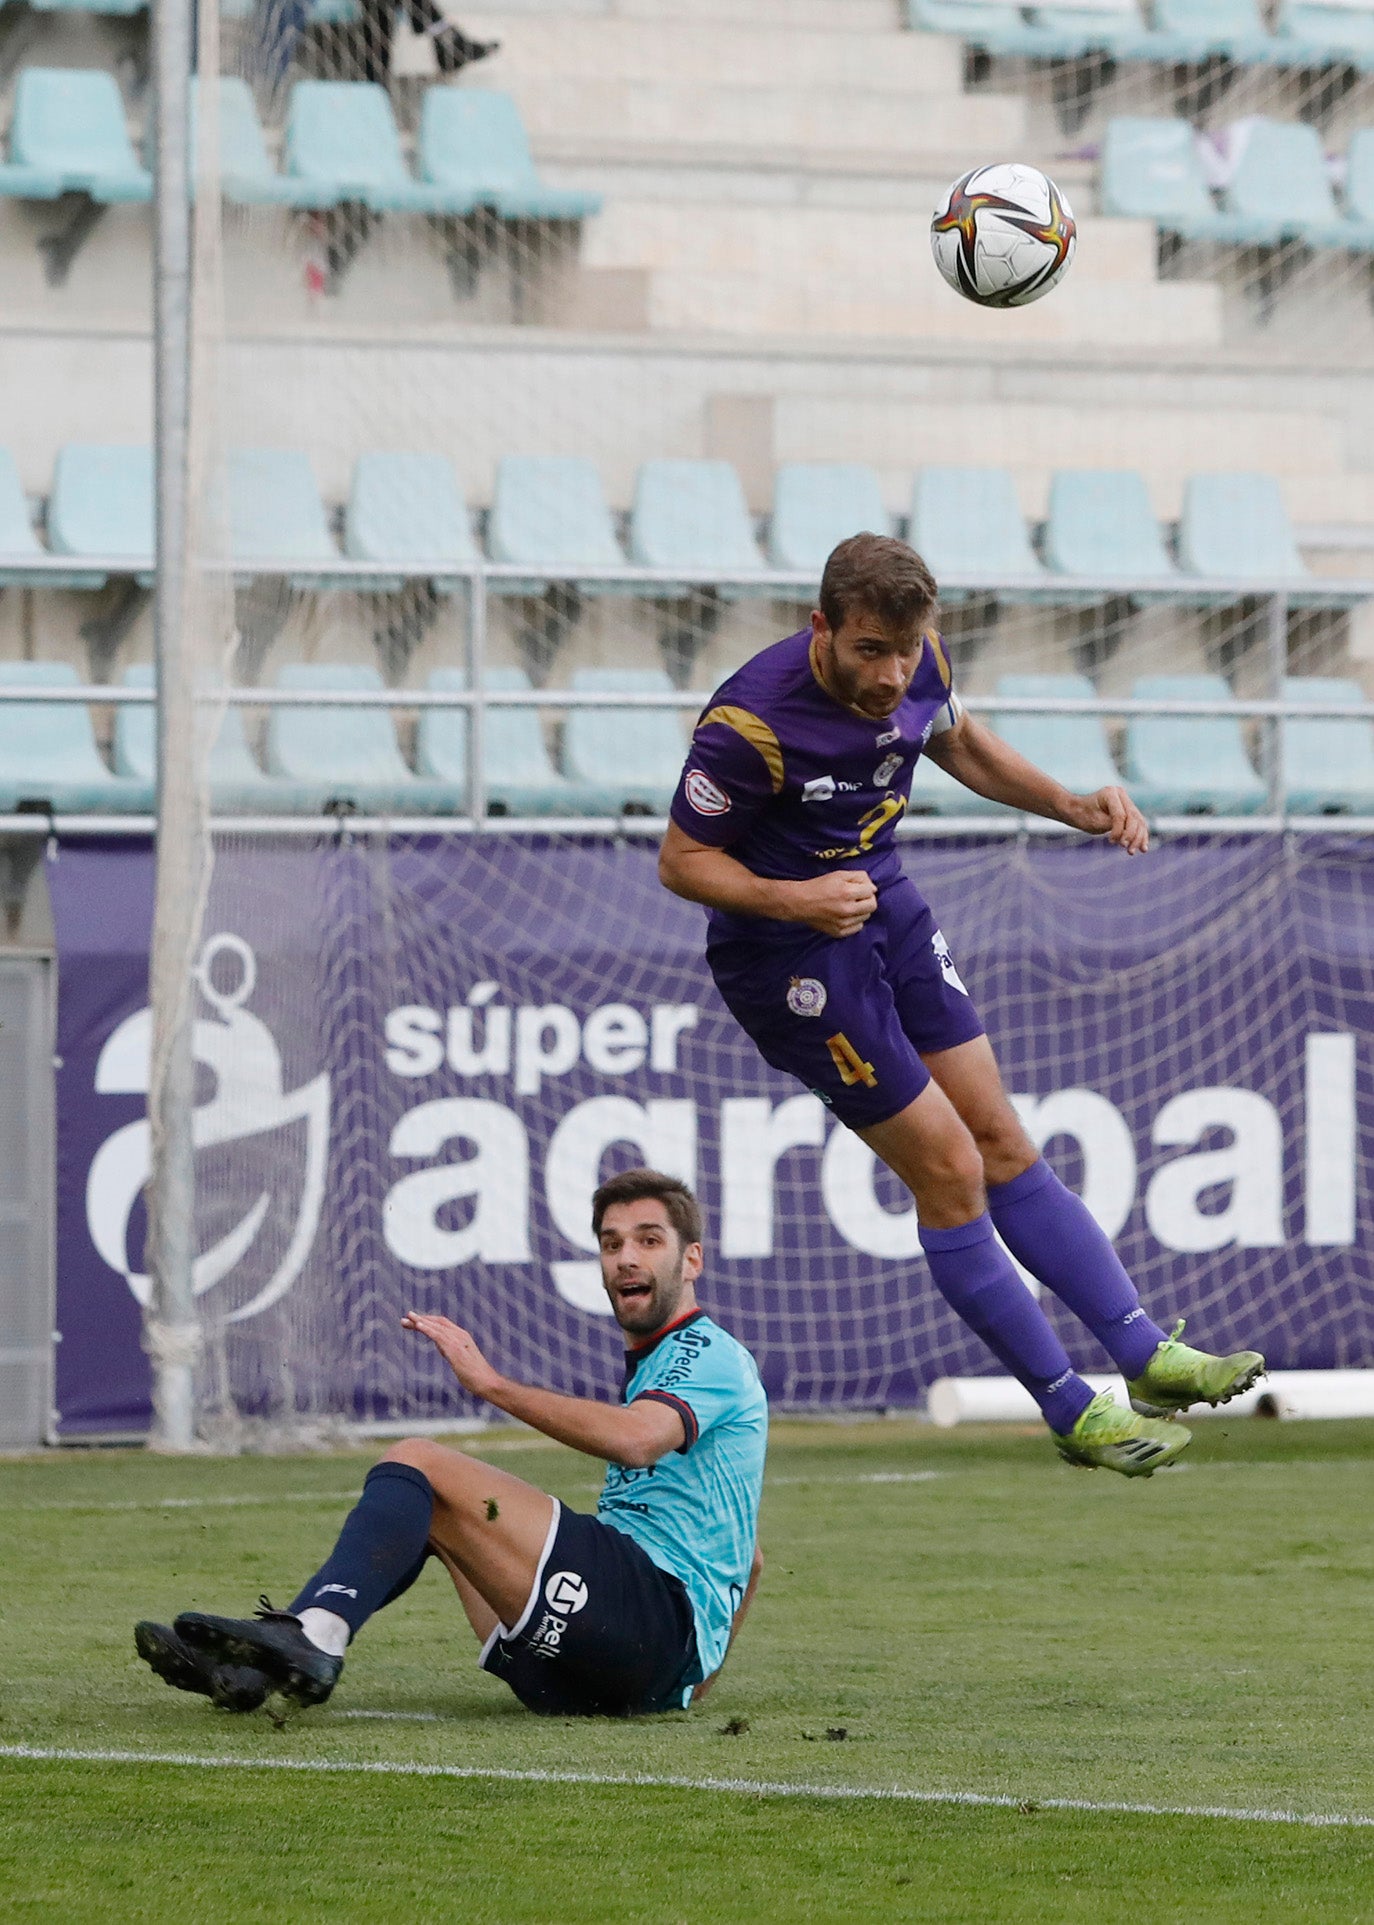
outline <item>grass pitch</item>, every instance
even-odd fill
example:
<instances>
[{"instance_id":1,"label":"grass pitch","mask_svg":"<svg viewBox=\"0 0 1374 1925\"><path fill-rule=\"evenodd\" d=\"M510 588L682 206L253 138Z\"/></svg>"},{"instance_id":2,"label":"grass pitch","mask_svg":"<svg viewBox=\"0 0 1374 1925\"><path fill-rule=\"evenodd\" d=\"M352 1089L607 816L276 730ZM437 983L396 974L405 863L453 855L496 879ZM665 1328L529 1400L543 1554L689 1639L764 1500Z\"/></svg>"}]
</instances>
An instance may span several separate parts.
<instances>
[{"instance_id":1,"label":"grass pitch","mask_svg":"<svg viewBox=\"0 0 1374 1925\"><path fill-rule=\"evenodd\" d=\"M482 1925L913 1920L1059 1924L1091 1920L1374 1921L1374 1425L1236 1422L1203 1423L1183 1468L1137 1483L1060 1468L1041 1433L935 1433L912 1426L775 1427L762 1536L768 1566L754 1614L714 1693L694 1712L635 1722L535 1720L474 1666L475 1647L447 1582L437 1570L367 1629L329 1706L276 1723L263 1712L235 1719L161 1685L132 1654L132 1620L188 1608L246 1610L263 1588L281 1602L322 1557L371 1456L167 1461L132 1453L56 1454L0 1464L0 1914L17 1920L378 1921L442 1918ZM591 1461L523 1436L493 1435L473 1448L586 1509L598 1482ZM1365 1821L1352 1825L1283 1823L1281 1812ZM111 1760L18 1754L112 1752Z\"/></svg>"}]
</instances>

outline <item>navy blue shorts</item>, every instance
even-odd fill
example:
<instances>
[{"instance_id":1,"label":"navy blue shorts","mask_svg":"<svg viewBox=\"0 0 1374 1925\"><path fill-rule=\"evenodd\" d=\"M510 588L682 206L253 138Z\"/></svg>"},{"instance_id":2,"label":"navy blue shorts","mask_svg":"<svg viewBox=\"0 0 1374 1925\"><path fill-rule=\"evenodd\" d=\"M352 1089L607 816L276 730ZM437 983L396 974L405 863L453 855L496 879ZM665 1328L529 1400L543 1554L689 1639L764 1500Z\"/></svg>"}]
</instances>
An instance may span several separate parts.
<instances>
[{"instance_id":1,"label":"navy blue shorts","mask_svg":"<svg viewBox=\"0 0 1374 1925\"><path fill-rule=\"evenodd\" d=\"M555 1515L525 1611L513 1629L498 1625L482 1650L480 1666L506 1682L528 1709L543 1714L624 1716L682 1708L686 1687L700 1678L692 1604L681 1580L659 1568L633 1538L595 1517L570 1510L555 1500Z\"/></svg>"},{"instance_id":2,"label":"navy blue shorts","mask_svg":"<svg viewBox=\"0 0 1374 1925\"><path fill-rule=\"evenodd\" d=\"M744 938L711 939L706 955L721 996L768 1063L800 1079L851 1128L864 1129L900 1113L931 1081L921 1055L954 1047L985 1033L928 905L905 877L881 890L878 908L858 933L841 939L799 929L798 940L761 943Z\"/></svg>"}]
</instances>

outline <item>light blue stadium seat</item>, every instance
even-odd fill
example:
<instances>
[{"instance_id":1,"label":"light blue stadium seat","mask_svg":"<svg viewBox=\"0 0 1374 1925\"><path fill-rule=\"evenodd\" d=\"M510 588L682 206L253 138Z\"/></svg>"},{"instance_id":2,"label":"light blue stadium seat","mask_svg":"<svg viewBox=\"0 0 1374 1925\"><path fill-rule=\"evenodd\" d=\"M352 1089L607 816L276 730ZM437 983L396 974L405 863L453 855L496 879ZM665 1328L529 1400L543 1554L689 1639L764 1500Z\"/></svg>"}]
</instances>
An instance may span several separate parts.
<instances>
[{"instance_id":1,"label":"light blue stadium seat","mask_svg":"<svg viewBox=\"0 0 1374 1925\"><path fill-rule=\"evenodd\" d=\"M486 206L508 219L578 220L598 213L602 205L601 195L549 186L537 173L516 101L501 92L439 85L426 91L417 146L418 169L423 179L446 191L456 212Z\"/></svg>"},{"instance_id":2,"label":"light blue stadium seat","mask_svg":"<svg viewBox=\"0 0 1374 1925\"><path fill-rule=\"evenodd\" d=\"M345 517L344 551L353 560L405 565L411 576L417 566L434 563L459 568L479 560L470 518L450 458L438 454L374 452L360 456L355 465ZM431 578L437 586L451 593L461 585L462 576L436 569ZM404 584L404 575L368 584L373 591L397 592Z\"/></svg>"},{"instance_id":3,"label":"light blue stadium seat","mask_svg":"<svg viewBox=\"0 0 1374 1925\"><path fill-rule=\"evenodd\" d=\"M1272 243L1294 237L1315 246L1344 245L1342 219L1335 202L1320 138L1314 126L1281 122L1256 117L1252 122L1235 171L1222 193L1221 237L1241 243Z\"/></svg>"},{"instance_id":4,"label":"light blue stadium seat","mask_svg":"<svg viewBox=\"0 0 1374 1925\"><path fill-rule=\"evenodd\" d=\"M139 202L151 199L152 177L138 162L127 128L121 96L112 75L100 71L29 68L20 73L16 85L7 164L0 165L0 196L50 200L68 192L84 192L101 203Z\"/></svg>"},{"instance_id":5,"label":"light blue stadium seat","mask_svg":"<svg viewBox=\"0 0 1374 1925\"><path fill-rule=\"evenodd\" d=\"M54 554L117 559L144 587L152 586L154 550L154 489L152 452L148 446L74 443L59 450L48 507L47 528L49 547ZM100 586L107 578L107 573L92 574L84 585Z\"/></svg>"},{"instance_id":6,"label":"light blue stadium seat","mask_svg":"<svg viewBox=\"0 0 1374 1925\"><path fill-rule=\"evenodd\" d=\"M226 706L211 750L209 766L213 809L236 814L278 813L290 808L294 793L289 785L274 781L263 773L250 749L240 708ZM156 779L156 712L153 705L124 705L115 711L113 758L116 774L140 782L151 791ZM155 684L152 664L134 664L125 669L123 680L125 687L150 687Z\"/></svg>"},{"instance_id":7,"label":"light blue stadium seat","mask_svg":"<svg viewBox=\"0 0 1374 1925\"><path fill-rule=\"evenodd\" d=\"M6 687L80 687L77 671L66 663L0 661L0 813L12 813L24 805L47 804L57 813L142 814L152 810L152 783L121 779L109 771L98 750L88 709L82 704L13 703L4 701Z\"/></svg>"},{"instance_id":8,"label":"light blue stadium seat","mask_svg":"<svg viewBox=\"0 0 1374 1925\"><path fill-rule=\"evenodd\" d=\"M267 735L267 772L292 784L296 809L314 813L339 803L351 803L360 814L402 815L447 812L453 799L447 784L416 778L401 757L391 713L384 708L276 707L270 713ZM277 685L284 689L327 691L381 691L381 677L372 667L334 664L287 664L278 671Z\"/></svg>"},{"instance_id":9,"label":"light blue stadium seat","mask_svg":"<svg viewBox=\"0 0 1374 1925\"><path fill-rule=\"evenodd\" d=\"M1267 806L1267 790L1246 753L1241 717L1162 716L1129 718L1126 735L1126 775L1134 800L1147 814L1251 814ZM1162 675L1136 680L1131 695L1140 700L1231 700L1231 689L1221 675Z\"/></svg>"},{"instance_id":10,"label":"light blue stadium seat","mask_svg":"<svg viewBox=\"0 0 1374 1925\"><path fill-rule=\"evenodd\" d=\"M485 711L485 777L490 815L555 816L576 813L575 791L550 761L537 709L493 708ZM420 717L416 754L417 770L422 776L446 783L453 793L455 810L467 805L469 714L460 710L423 710ZM526 673L516 666L492 666L484 672L484 688L497 691L526 691L532 686ZM433 671L426 684L433 690L458 690L468 687L466 670L454 668Z\"/></svg>"},{"instance_id":11,"label":"light blue stadium seat","mask_svg":"<svg viewBox=\"0 0 1374 1925\"><path fill-rule=\"evenodd\" d=\"M1178 585L1180 573L1169 556L1142 477L1136 471L1061 470L1052 477L1044 545L1047 566L1061 574L1111 577L1167 587Z\"/></svg>"},{"instance_id":12,"label":"light blue stadium seat","mask_svg":"<svg viewBox=\"0 0 1374 1925\"><path fill-rule=\"evenodd\" d=\"M1298 718L1282 723L1282 751L1288 808L1295 814L1374 814L1374 723L1362 718ZM1338 678L1285 678L1282 693L1289 703L1358 704L1366 699L1358 683Z\"/></svg>"},{"instance_id":13,"label":"light blue stadium seat","mask_svg":"<svg viewBox=\"0 0 1374 1925\"><path fill-rule=\"evenodd\" d=\"M1151 58L1159 51L1155 36L1149 32L1135 0L1093 0L1092 5L1032 8L1029 15L1030 24L1047 38L1051 57L1075 58L1085 53L1105 53L1121 59Z\"/></svg>"},{"instance_id":14,"label":"light blue stadium seat","mask_svg":"<svg viewBox=\"0 0 1374 1925\"><path fill-rule=\"evenodd\" d=\"M594 462L582 457L552 456L506 456L498 464L494 496L487 527L488 556L494 562L557 570L584 567L624 568L626 562ZM493 592L529 594L544 588L537 576L528 581L515 579L493 583ZM609 592L605 583L585 584L597 593Z\"/></svg>"},{"instance_id":15,"label":"light blue stadium seat","mask_svg":"<svg viewBox=\"0 0 1374 1925\"><path fill-rule=\"evenodd\" d=\"M1010 4L999 4L997 0L907 0L908 22L915 29L957 35L991 53L1013 56L1047 57L1055 51L1056 39L1042 28L1028 24L1024 8Z\"/></svg>"},{"instance_id":16,"label":"light blue stadium seat","mask_svg":"<svg viewBox=\"0 0 1374 1925\"><path fill-rule=\"evenodd\" d=\"M1196 474L1186 482L1179 530L1178 551L1181 568L1190 575L1290 582L1298 586L1312 579L1299 553L1277 480L1264 474Z\"/></svg>"},{"instance_id":17,"label":"light blue stadium seat","mask_svg":"<svg viewBox=\"0 0 1374 1925\"><path fill-rule=\"evenodd\" d=\"M146 10L149 0L28 0L28 4L35 12L74 13L129 17Z\"/></svg>"},{"instance_id":18,"label":"light blue stadium seat","mask_svg":"<svg viewBox=\"0 0 1374 1925\"><path fill-rule=\"evenodd\" d=\"M1258 0L1154 0L1153 10L1156 34L1168 43L1168 57L1177 61L1200 62L1212 55L1223 55L1239 63L1263 63L1270 58L1274 48Z\"/></svg>"},{"instance_id":19,"label":"light blue stadium seat","mask_svg":"<svg viewBox=\"0 0 1374 1925\"><path fill-rule=\"evenodd\" d=\"M1001 468L951 467L922 468L915 482L908 538L931 568L946 600L959 599L982 588L990 590L1015 577L1043 580L1046 573L1032 549L1010 472ZM946 589L944 577L965 577L969 588ZM1035 599L1034 591L1016 591L1013 599Z\"/></svg>"},{"instance_id":20,"label":"light blue stadium seat","mask_svg":"<svg viewBox=\"0 0 1374 1925\"><path fill-rule=\"evenodd\" d=\"M1077 793L1088 793L1121 780L1110 751L1104 723L1096 715L1014 714L995 714L990 721L997 733L1039 767ZM1025 699L1041 697L1091 699L1096 694L1091 682L1080 674L1011 674L998 678L996 695Z\"/></svg>"},{"instance_id":21,"label":"light blue stadium seat","mask_svg":"<svg viewBox=\"0 0 1374 1925\"><path fill-rule=\"evenodd\" d=\"M1192 128L1185 120L1126 116L1109 121L1103 146L1101 184L1103 212L1111 215L1154 220L1159 227L1189 238L1222 238L1222 226L1197 152Z\"/></svg>"},{"instance_id":22,"label":"light blue stadium seat","mask_svg":"<svg viewBox=\"0 0 1374 1925\"><path fill-rule=\"evenodd\" d=\"M643 566L717 571L722 575L763 570L765 563L754 535L753 524L737 473L727 461L667 458L647 461L639 468L631 512L629 544L632 560ZM657 597L688 593L683 585L667 584L646 591ZM725 599L736 599L752 591L736 586L720 590Z\"/></svg>"},{"instance_id":23,"label":"light blue stadium seat","mask_svg":"<svg viewBox=\"0 0 1374 1925\"><path fill-rule=\"evenodd\" d=\"M272 159L249 85L239 76L223 76L219 84L219 140L222 186L225 199L241 205L275 205L299 208L330 204L328 199L317 194L308 183L279 174ZM199 82L193 78L193 115L198 101Z\"/></svg>"},{"instance_id":24,"label":"light blue stadium seat","mask_svg":"<svg viewBox=\"0 0 1374 1925\"><path fill-rule=\"evenodd\" d=\"M465 203L446 188L414 179L407 168L387 90L374 83L302 80L292 87L286 134L287 171L294 179L307 185L323 204L360 203L376 211L435 213L468 211Z\"/></svg>"},{"instance_id":25,"label":"light blue stadium seat","mask_svg":"<svg viewBox=\"0 0 1374 1925\"><path fill-rule=\"evenodd\" d=\"M562 758L564 772L575 790L575 811L593 815L619 814L628 808L653 815L665 815L679 777L686 745L676 709L573 708L566 712ZM672 684L663 670L586 669L575 672L571 688L597 692L672 693Z\"/></svg>"},{"instance_id":26,"label":"light blue stadium seat","mask_svg":"<svg viewBox=\"0 0 1374 1925\"><path fill-rule=\"evenodd\" d=\"M346 576L330 575L327 564L339 560L308 457L303 452L275 449L233 449L228 455L229 537L232 560L242 580L264 572L275 574L290 566L289 585L300 590L353 586Z\"/></svg>"},{"instance_id":27,"label":"light blue stadium seat","mask_svg":"<svg viewBox=\"0 0 1374 1925\"><path fill-rule=\"evenodd\" d=\"M778 569L808 571L818 578L831 551L841 541L864 530L887 536L891 531L891 517L887 514L876 472L866 465L834 462L786 463L776 471L767 558Z\"/></svg>"},{"instance_id":28,"label":"light blue stadium seat","mask_svg":"<svg viewBox=\"0 0 1374 1925\"><path fill-rule=\"evenodd\" d=\"M7 449L0 448L0 586L21 587L32 586L68 589L97 588L103 585L105 575L76 570L69 573L41 572L27 564L45 557L46 552L38 540L18 471L12 456Z\"/></svg>"},{"instance_id":29,"label":"light blue stadium seat","mask_svg":"<svg viewBox=\"0 0 1374 1925\"><path fill-rule=\"evenodd\" d=\"M1353 231L1352 245L1374 250L1374 128L1361 128L1352 133L1347 149L1344 195L1345 219Z\"/></svg>"},{"instance_id":30,"label":"light blue stadium seat","mask_svg":"<svg viewBox=\"0 0 1374 1925\"><path fill-rule=\"evenodd\" d=\"M1285 64L1316 68L1345 63L1367 71L1374 70L1374 4L1361 4L1347 0L1345 4L1301 4L1299 0L1284 0L1278 10L1274 36L1275 58Z\"/></svg>"},{"instance_id":31,"label":"light blue stadium seat","mask_svg":"<svg viewBox=\"0 0 1374 1925\"><path fill-rule=\"evenodd\" d=\"M1011 816L1014 812L967 789L924 753L916 763L910 794L910 813L917 815L962 816Z\"/></svg>"}]
</instances>

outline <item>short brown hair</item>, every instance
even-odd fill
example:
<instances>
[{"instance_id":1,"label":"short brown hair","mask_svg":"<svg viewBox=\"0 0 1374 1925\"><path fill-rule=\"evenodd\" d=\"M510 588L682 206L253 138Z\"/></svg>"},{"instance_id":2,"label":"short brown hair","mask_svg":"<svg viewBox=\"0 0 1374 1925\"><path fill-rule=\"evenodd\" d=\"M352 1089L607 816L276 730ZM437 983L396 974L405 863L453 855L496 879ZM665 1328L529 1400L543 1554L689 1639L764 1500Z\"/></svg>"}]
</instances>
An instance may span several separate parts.
<instances>
[{"instance_id":1,"label":"short brown hair","mask_svg":"<svg viewBox=\"0 0 1374 1925\"><path fill-rule=\"evenodd\" d=\"M921 557L905 543L892 537L863 532L843 540L834 548L825 565L819 593L819 606L832 632L840 629L849 614L863 610L895 634L906 634L931 620L939 593L932 573Z\"/></svg>"},{"instance_id":2,"label":"short brown hair","mask_svg":"<svg viewBox=\"0 0 1374 1925\"><path fill-rule=\"evenodd\" d=\"M613 1205L651 1199L661 1202L683 1248L692 1243L702 1243L703 1225L700 1207L692 1191L679 1179L651 1169L641 1167L619 1173L598 1187L592 1199L592 1226L594 1235L599 1239L605 1212Z\"/></svg>"}]
</instances>

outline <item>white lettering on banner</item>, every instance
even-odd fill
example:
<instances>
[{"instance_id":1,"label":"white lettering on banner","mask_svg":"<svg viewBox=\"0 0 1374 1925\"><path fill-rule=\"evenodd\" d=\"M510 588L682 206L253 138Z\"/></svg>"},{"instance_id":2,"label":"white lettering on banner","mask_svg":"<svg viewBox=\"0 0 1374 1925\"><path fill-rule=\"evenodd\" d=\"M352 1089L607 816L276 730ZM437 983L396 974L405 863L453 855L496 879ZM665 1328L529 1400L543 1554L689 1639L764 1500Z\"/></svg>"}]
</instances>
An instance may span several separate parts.
<instances>
[{"instance_id":1,"label":"white lettering on banner","mask_svg":"<svg viewBox=\"0 0 1374 1925\"><path fill-rule=\"evenodd\" d=\"M891 1260L909 1259L920 1254L918 1222L914 1203L898 1213L885 1209L878 1200L874 1185L878 1161L872 1150L845 1126L835 1127L822 1158L821 1177L822 1199L832 1222L842 1236L865 1254Z\"/></svg>"},{"instance_id":2,"label":"white lettering on banner","mask_svg":"<svg viewBox=\"0 0 1374 1925\"><path fill-rule=\"evenodd\" d=\"M1355 1241L1357 1128L1356 1089L1356 1042L1353 1033L1311 1034L1306 1040L1305 1070L1306 1144L1304 1206L1304 1239L1313 1247L1349 1245Z\"/></svg>"},{"instance_id":3,"label":"white lettering on banner","mask_svg":"<svg viewBox=\"0 0 1374 1925\"><path fill-rule=\"evenodd\" d=\"M817 1097L800 1094L774 1106L769 1098L730 1098L721 1104L720 1173L722 1192L720 1252L726 1258L770 1257L774 1250L774 1204L776 1163L783 1154L796 1147L820 1148L825 1139L825 1111Z\"/></svg>"},{"instance_id":4,"label":"white lettering on banner","mask_svg":"<svg viewBox=\"0 0 1374 1925\"><path fill-rule=\"evenodd\" d=\"M510 1074L512 1013L507 1007L487 1007L499 992L499 984L488 979L474 985L465 999L466 1006L451 1008L448 1013L448 1064L458 1073L466 1076ZM474 1039L478 1011L484 1038L479 1048Z\"/></svg>"},{"instance_id":5,"label":"white lettering on banner","mask_svg":"<svg viewBox=\"0 0 1374 1925\"><path fill-rule=\"evenodd\" d=\"M651 1011L651 1034L650 1067L654 1072L675 1073L678 1069L678 1039L682 1034L697 1027L699 1011L696 1005L657 1005Z\"/></svg>"},{"instance_id":6,"label":"white lettering on banner","mask_svg":"<svg viewBox=\"0 0 1374 1925\"><path fill-rule=\"evenodd\" d=\"M1127 1221L1136 1195L1137 1161L1131 1131L1117 1107L1095 1091L1084 1088L1068 1088L1041 1099L1013 1094L1010 1099L1020 1121L1038 1150L1058 1136L1068 1136L1077 1143L1083 1160L1082 1201L1110 1239L1117 1236Z\"/></svg>"},{"instance_id":7,"label":"white lettering on banner","mask_svg":"<svg viewBox=\"0 0 1374 1925\"><path fill-rule=\"evenodd\" d=\"M636 1009L624 1004L610 1004L597 1008L587 1017L583 1031L583 1052L589 1067L601 1074L621 1076L638 1070L644 1066L648 1044L649 1030L644 1018Z\"/></svg>"},{"instance_id":8,"label":"white lettering on banner","mask_svg":"<svg viewBox=\"0 0 1374 1925\"><path fill-rule=\"evenodd\" d=\"M475 1259L496 1263L530 1262L528 1141L522 1120L502 1104L474 1098L455 1098L423 1104L403 1114L392 1132L389 1149L395 1157L432 1157L449 1142L462 1139L475 1145L476 1155L405 1176L390 1189L383 1206L383 1233L388 1248L399 1260L419 1269L444 1269ZM444 1228L437 1220L440 1209L466 1198L475 1199L471 1219L459 1229Z\"/></svg>"},{"instance_id":9,"label":"white lettering on banner","mask_svg":"<svg viewBox=\"0 0 1374 1925\"><path fill-rule=\"evenodd\" d=\"M696 1186L697 1106L688 1100L651 1100L641 1105L627 1097L596 1097L575 1106L560 1121L549 1143L544 1182L550 1215L557 1229L574 1248L595 1252L597 1246L590 1224L592 1194L601 1179L601 1164L607 1148L624 1141L640 1151L646 1163ZM556 1290L571 1304L595 1314L612 1314L602 1284L599 1260L589 1262L554 1262L552 1269Z\"/></svg>"},{"instance_id":10,"label":"white lettering on banner","mask_svg":"<svg viewBox=\"0 0 1374 1925\"><path fill-rule=\"evenodd\" d=\"M1152 1138L1157 1146L1193 1145L1210 1129L1230 1129L1233 1141L1227 1146L1182 1157L1157 1170L1149 1186L1145 1206L1148 1225L1159 1242L1175 1251L1194 1253L1229 1247L1253 1248L1282 1246L1283 1150L1281 1122L1273 1104L1255 1092L1230 1088L1206 1088L1181 1094L1165 1104L1156 1119ZM1205 1213L1198 1205L1204 1190L1229 1183L1231 1193L1224 1209Z\"/></svg>"},{"instance_id":11,"label":"white lettering on banner","mask_svg":"<svg viewBox=\"0 0 1374 1925\"><path fill-rule=\"evenodd\" d=\"M577 1016L566 1006L553 1004L535 1007L521 1007L516 1011L515 1046L515 1090L522 1095L538 1094L544 1077L565 1076L576 1064L580 1054L581 1031Z\"/></svg>"},{"instance_id":12,"label":"white lettering on banner","mask_svg":"<svg viewBox=\"0 0 1374 1925\"><path fill-rule=\"evenodd\" d=\"M400 1006L386 1014L384 1032L387 1047L384 1058L387 1069L396 1075L406 1077L424 1077L432 1074L443 1065L444 1047L441 1037L442 1019L437 1011L421 1006Z\"/></svg>"}]
</instances>

